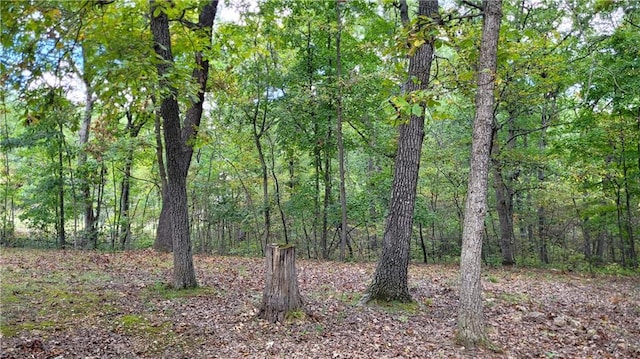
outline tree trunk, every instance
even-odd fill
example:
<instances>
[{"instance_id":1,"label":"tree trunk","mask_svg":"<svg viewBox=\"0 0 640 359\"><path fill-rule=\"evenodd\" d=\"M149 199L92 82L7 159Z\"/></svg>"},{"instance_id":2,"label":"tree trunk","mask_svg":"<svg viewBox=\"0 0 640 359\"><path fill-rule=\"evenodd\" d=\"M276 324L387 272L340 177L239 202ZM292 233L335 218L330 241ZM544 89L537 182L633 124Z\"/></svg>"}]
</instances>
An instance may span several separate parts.
<instances>
[{"instance_id":1,"label":"tree trunk","mask_svg":"<svg viewBox=\"0 0 640 359\"><path fill-rule=\"evenodd\" d=\"M342 114L343 109L342 96L342 81L341 74L342 70L341 57L341 33L342 29L341 10L341 2L337 0L336 5L337 20L338 26L336 41L336 73L338 90L337 99L337 126L336 130L338 151L339 173L340 180L339 185L340 193L341 215L340 238L340 260L344 261L347 241L347 207L345 181L345 159L342 128L343 117Z\"/></svg>"},{"instance_id":2,"label":"tree trunk","mask_svg":"<svg viewBox=\"0 0 640 359\"><path fill-rule=\"evenodd\" d=\"M279 322L284 322L289 313L301 310L303 302L299 292L297 278L295 263L295 246L289 245L268 244L266 248L266 265L265 288L261 307L258 317L272 323Z\"/></svg>"},{"instance_id":3,"label":"tree trunk","mask_svg":"<svg viewBox=\"0 0 640 359\"><path fill-rule=\"evenodd\" d=\"M160 81L159 85L164 92L160 107L160 112L164 121L164 136L166 152L167 168L169 213L171 220L174 259L173 286L177 289L196 287L197 283L194 270L190 235L186 181L193 151L193 145L201 120L209 66L208 61L204 59L202 52L197 51L195 55L195 65L192 75L193 80L199 85L198 97L191 103L186 112L184 124L181 126L180 114L177 89L168 80L168 76L171 72L174 64L169 27L169 20L166 13L157 7L155 0L150 0L151 30L154 41L154 51L162 61L158 61L156 66ZM200 13L197 28L198 36L205 38L210 38L217 7L218 1L214 0L205 5Z\"/></svg>"},{"instance_id":4,"label":"tree trunk","mask_svg":"<svg viewBox=\"0 0 640 359\"><path fill-rule=\"evenodd\" d=\"M478 68L478 88L476 96L476 113L474 121L469 181L463 228L461 260L460 265L461 277L457 340L461 344L467 346L484 345L489 344L484 324L480 275L481 269L481 253L487 202L488 176L495 99L494 95L497 61L497 53L498 41L502 11L502 1L484 1L484 14L483 29Z\"/></svg>"},{"instance_id":5,"label":"tree trunk","mask_svg":"<svg viewBox=\"0 0 640 359\"><path fill-rule=\"evenodd\" d=\"M123 170L123 177L121 183L120 210L120 227L119 240L121 249L125 249L130 241L131 233L130 205L131 173L133 164L134 150L135 147L128 147ZM131 111L127 111L127 125L126 130L129 139L133 140L137 137L142 127L146 121L144 118L134 121L133 115Z\"/></svg>"},{"instance_id":6,"label":"tree trunk","mask_svg":"<svg viewBox=\"0 0 640 359\"><path fill-rule=\"evenodd\" d=\"M328 218L329 208L332 202L332 198L331 194L332 192L331 169L331 159L329 147L329 143L332 132L330 126L328 128L324 142L324 170L323 174L324 192L322 210L322 217L321 240L323 244L323 259L329 259L331 250L331 245L327 246L328 240Z\"/></svg>"},{"instance_id":7,"label":"tree trunk","mask_svg":"<svg viewBox=\"0 0 640 359\"><path fill-rule=\"evenodd\" d=\"M93 199L91 195L91 175L85 167L87 160L87 153L85 147L89 140L92 118L93 107L95 100L93 93L93 89L86 73L83 73L81 77L86 89L85 104L85 108L82 121L79 132L79 145L81 148L78 155L78 168L82 175L80 188L84 210L84 229L82 237L76 244L79 247L84 247L90 243L94 243L97 239L97 220L93 206ZM86 58L84 48L82 48L83 61L86 65Z\"/></svg>"},{"instance_id":8,"label":"tree trunk","mask_svg":"<svg viewBox=\"0 0 640 359\"><path fill-rule=\"evenodd\" d=\"M420 245L422 250L423 258L423 263L427 264L427 251L424 239L423 230L423 224L421 223L419 223L419 233Z\"/></svg>"},{"instance_id":9,"label":"tree trunk","mask_svg":"<svg viewBox=\"0 0 640 359\"><path fill-rule=\"evenodd\" d=\"M556 102L557 100L554 92L545 93L545 100L552 103L545 103L541 117L541 128L540 140L538 146L541 156L547 147L547 141L546 137L547 129L555 112ZM545 206L542 203L537 209L538 238L539 242L539 259L544 264L549 264L550 262L547 245L547 222ZM546 175L544 166L540 165L537 172L539 184L540 187L546 179ZM550 104L551 108L548 107Z\"/></svg>"},{"instance_id":10,"label":"tree trunk","mask_svg":"<svg viewBox=\"0 0 640 359\"><path fill-rule=\"evenodd\" d=\"M261 138L265 132L265 125L267 113L266 107L260 125L258 125L258 120L261 101L257 100L255 107L255 110L251 120L252 122L254 143L258 152L262 176L263 202L262 209L264 221L264 232L262 240L262 247L264 248L269 242L271 235L271 214L270 201L268 187L268 170L262 145Z\"/></svg>"},{"instance_id":11,"label":"tree trunk","mask_svg":"<svg viewBox=\"0 0 640 359\"><path fill-rule=\"evenodd\" d=\"M271 150L271 169L270 167L272 177L274 182L276 205L277 205L283 227L283 233L285 241L285 244L289 244L289 227L287 222L287 218L285 214L281 199L281 191L279 181L275 169L275 157L276 157L274 152L275 144L270 136L268 136L269 141Z\"/></svg>"},{"instance_id":12,"label":"tree trunk","mask_svg":"<svg viewBox=\"0 0 640 359\"><path fill-rule=\"evenodd\" d=\"M58 172L58 212L59 216L57 219L57 226L58 244L59 248L66 248L65 216L65 193L64 164L63 159L64 143L63 122L58 118L58 142Z\"/></svg>"},{"instance_id":13,"label":"tree trunk","mask_svg":"<svg viewBox=\"0 0 640 359\"><path fill-rule=\"evenodd\" d=\"M499 219L500 235L500 239L502 258L502 265L509 266L515 264L514 245L513 212L512 195L503 177L503 167L500 158L500 145L497 138L497 129L493 130L493 144L491 148L491 153L493 165L493 175L494 179L493 183L496 195L496 209Z\"/></svg>"},{"instance_id":14,"label":"tree trunk","mask_svg":"<svg viewBox=\"0 0 640 359\"><path fill-rule=\"evenodd\" d=\"M413 227L413 218L419 169L424 131L424 115L418 116L411 114L409 122L401 124L398 128L400 132L395 160L394 175L391 198L384 236L382 252L375 271L373 280L362 299L363 304L372 300L408 302L412 300L408 290L407 275L408 270L410 241ZM427 88L433 55L433 39L425 38L426 42L417 48L409 60L408 81L404 84L403 89L406 94ZM431 0L421 0L419 4L418 17L438 18L438 2ZM406 27L409 23L408 8L405 0L400 2L402 20ZM415 33L420 32L425 25L425 21L419 21L413 31ZM424 109L425 103L420 104Z\"/></svg>"},{"instance_id":15,"label":"tree trunk","mask_svg":"<svg viewBox=\"0 0 640 359\"><path fill-rule=\"evenodd\" d=\"M625 212L625 233L628 244L628 251L629 265L633 268L638 268L638 263L635 245L633 216L631 208L632 208L631 202L632 190L630 187L630 182L632 181L629 177L629 170L626 159L625 148L625 140L623 136L621 136L621 161L623 176L623 186L625 194L624 202Z\"/></svg>"},{"instance_id":16,"label":"tree trunk","mask_svg":"<svg viewBox=\"0 0 640 359\"><path fill-rule=\"evenodd\" d=\"M11 163L9 155L11 149L7 146L2 146L3 160L3 172L4 182L3 187L2 230L0 233L0 246L7 245L12 241L15 234L14 209L14 194L10 194L10 190L14 184L10 175L11 171ZM8 116L4 115L2 141L8 141L10 136L9 131ZM2 98L1 102L4 109L6 107L6 102L5 93L3 90L0 95Z\"/></svg>"},{"instance_id":17,"label":"tree trunk","mask_svg":"<svg viewBox=\"0 0 640 359\"><path fill-rule=\"evenodd\" d=\"M161 114L158 112L155 117L155 121L156 154L158 165L158 170L161 183L161 188L160 186L162 204L156 232L156 236L153 247L156 251L163 252L172 252L173 250L172 227L170 213L170 208L168 196L168 187L166 170L163 152L164 148L162 141L162 137Z\"/></svg>"}]
</instances>

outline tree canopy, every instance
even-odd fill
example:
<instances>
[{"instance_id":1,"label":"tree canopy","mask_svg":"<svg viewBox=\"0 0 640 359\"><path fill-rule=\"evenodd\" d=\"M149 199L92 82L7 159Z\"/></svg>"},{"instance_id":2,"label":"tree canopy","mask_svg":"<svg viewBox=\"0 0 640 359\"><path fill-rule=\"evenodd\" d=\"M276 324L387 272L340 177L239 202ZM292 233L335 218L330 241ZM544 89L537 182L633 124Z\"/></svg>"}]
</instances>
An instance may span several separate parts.
<instances>
[{"instance_id":1,"label":"tree canopy","mask_svg":"<svg viewBox=\"0 0 640 359\"><path fill-rule=\"evenodd\" d=\"M167 175L172 160L166 113L166 101L172 101L180 114L178 128L191 133L175 151L181 157L188 148L193 152L184 171L189 249L198 252L260 256L269 242L290 242L307 258L371 260L379 257L390 210L399 129L416 117L425 118L414 210L407 238L411 245L408 255L412 261L455 261L461 252L464 215L482 24L480 7L472 1L442 1L437 17L416 16L419 2L407 1L412 23L403 26L401 8L395 1L336 1L278 0L220 2L211 34L201 34L207 3L199 1L36 1L0 2L2 97L1 241L3 245L59 246L131 249L151 246L162 223L163 193L174 188ZM484 226L482 260L490 264L555 265L570 269L638 267L637 238L640 231L640 7L632 1L525 1L505 2L498 45L488 205ZM409 71L410 61L425 44L433 47L433 63L427 76L428 86L412 88L421 79ZM162 16L170 33L171 60L149 26ZM189 121L190 111L201 101L202 121ZM341 197L347 214L344 222Z\"/></svg>"}]
</instances>

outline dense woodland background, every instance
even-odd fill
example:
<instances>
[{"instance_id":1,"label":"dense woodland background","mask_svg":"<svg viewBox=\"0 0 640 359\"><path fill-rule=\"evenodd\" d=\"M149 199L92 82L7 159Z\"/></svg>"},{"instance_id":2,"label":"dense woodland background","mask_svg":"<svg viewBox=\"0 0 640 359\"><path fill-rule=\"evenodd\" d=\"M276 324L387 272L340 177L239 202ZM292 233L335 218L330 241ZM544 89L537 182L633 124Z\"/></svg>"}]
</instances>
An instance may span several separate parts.
<instances>
[{"instance_id":1,"label":"dense woodland background","mask_svg":"<svg viewBox=\"0 0 640 359\"><path fill-rule=\"evenodd\" d=\"M414 261L436 262L455 261L460 254L474 110L476 69L482 22L472 1L441 1L441 22L407 38L394 1L340 1L338 13L334 1L222 1L219 7L211 44L191 31L202 3L184 0L162 3L171 27L175 67L160 80L153 45L147 1L2 1L1 178L0 184L1 234L2 245L115 249L145 248L154 245L161 213L166 163L158 98L163 96L162 80L176 90L181 107L198 96L198 85L191 80L194 52L202 53L210 65L203 114L187 179L191 243L195 252L261 256L267 242L294 243L307 258L374 260L379 256L391 187L398 126L412 114L426 117L411 253ZM618 271L638 267L636 240L640 231L640 8L637 2L596 0L505 1L498 50L498 72L488 208L482 258L488 264L555 265L571 269L601 268ZM429 89L415 93L403 93L408 56L433 36L435 52ZM341 182L344 188L348 228L345 252L340 252ZM339 164L344 159L343 182Z\"/></svg>"}]
</instances>

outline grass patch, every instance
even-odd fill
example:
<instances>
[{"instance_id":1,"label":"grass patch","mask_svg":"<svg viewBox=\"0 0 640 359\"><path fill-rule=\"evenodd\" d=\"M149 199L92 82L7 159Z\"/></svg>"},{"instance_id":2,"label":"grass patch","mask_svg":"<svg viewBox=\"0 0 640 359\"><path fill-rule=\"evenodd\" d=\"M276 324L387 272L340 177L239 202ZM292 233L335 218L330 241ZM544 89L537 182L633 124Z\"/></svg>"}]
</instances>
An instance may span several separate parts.
<instances>
[{"instance_id":1,"label":"grass patch","mask_svg":"<svg viewBox=\"0 0 640 359\"><path fill-rule=\"evenodd\" d=\"M528 295L519 293L508 293L504 292L504 293L499 294L496 298L508 304L514 305L526 303L530 301L530 297Z\"/></svg>"},{"instance_id":2,"label":"grass patch","mask_svg":"<svg viewBox=\"0 0 640 359\"><path fill-rule=\"evenodd\" d=\"M90 271L77 276L70 276L67 272L54 270L25 276L24 271L9 267L1 272L0 295L1 310L0 321L0 331L4 337L12 337L23 331L65 329L80 318L85 322L114 309L109 302L115 297L114 293L97 288L92 284L100 278L104 279L106 275ZM80 281L69 280L69 276L75 279L84 278Z\"/></svg>"},{"instance_id":3,"label":"grass patch","mask_svg":"<svg viewBox=\"0 0 640 359\"><path fill-rule=\"evenodd\" d=\"M149 336L154 336L161 333L164 335L166 331L168 331L170 324L169 323L155 324L153 323L143 316L134 314L126 314L121 317L117 323L117 326L127 334L146 337Z\"/></svg>"},{"instance_id":4,"label":"grass patch","mask_svg":"<svg viewBox=\"0 0 640 359\"><path fill-rule=\"evenodd\" d=\"M141 315L135 314L125 314L120 317L114 322L112 322L114 329L132 338L136 338L145 344L141 351L154 357L159 357L164 350L169 347L181 347L184 343L177 342L177 334L172 331L172 322L162 322L156 323Z\"/></svg>"},{"instance_id":5,"label":"grass patch","mask_svg":"<svg viewBox=\"0 0 640 359\"><path fill-rule=\"evenodd\" d=\"M187 289L174 289L171 285L161 282L155 282L154 285L145 289L142 294L147 297L157 297L170 300L181 298L198 297L214 295L216 293L214 288L208 287L199 287Z\"/></svg>"},{"instance_id":6,"label":"grass patch","mask_svg":"<svg viewBox=\"0 0 640 359\"><path fill-rule=\"evenodd\" d=\"M369 303L381 309L389 314L405 314L414 315L419 313L421 308L419 303L413 301L409 302L391 301L391 302L376 300L374 300Z\"/></svg>"},{"instance_id":7,"label":"grass patch","mask_svg":"<svg viewBox=\"0 0 640 359\"><path fill-rule=\"evenodd\" d=\"M286 313L285 317L285 321L291 323L296 322L303 321L307 318L307 314L301 309L297 309L299 310L290 311Z\"/></svg>"},{"instance_id":8,"label":"grass patch","mask_svg":"<svg viewBox=\"0 0 640 359\"><path fill-rule=\"evenodd\" d=\"M339 294L338 299L341 301L351 305L357 305L362 297L362 293L354 292L343 292Z\"/></svg>"},{"instance_id":9,"label":"grass patch","mask_svg":"<svg viewBox=\"0 0 640 359\"><path fill-rule=\"evenodd\" d=\"M0 323L0 331L3 337L13 337L17 335L23 331L32 331L36 330L45 331L49 331L58 327L57 323L52 320L43 320L45 321L35 322L29 321L18 323L6 323L4 322Z\"/></svg>"}]
</instances>

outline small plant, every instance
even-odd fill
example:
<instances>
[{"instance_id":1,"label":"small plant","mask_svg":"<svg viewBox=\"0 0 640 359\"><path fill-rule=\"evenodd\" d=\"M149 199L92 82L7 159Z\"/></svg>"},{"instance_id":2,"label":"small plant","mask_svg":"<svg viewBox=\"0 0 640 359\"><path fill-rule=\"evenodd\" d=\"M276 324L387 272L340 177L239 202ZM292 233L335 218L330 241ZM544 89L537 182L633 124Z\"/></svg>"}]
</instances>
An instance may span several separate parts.
<instances>
[{"instance_id":1,"label":"small plant","mask_svg":"<svg viewBox=\"0 0 640 359\"><path fill-rule=\"evenodd\" d=\"M491 274L487 277L487 280L492 283L498 283L499 281L499 280L495 275Z\"/></svg>"},{"instance_id":2,"label":"small plant","mask_svg":"<svg viewBox=\"0 0 640 359\"><path fill-rule=\"evenodd\" d=\"M291 321L302 320L306 318L306 314L304 311L300 310L294 310L296 311L291 311L286 313L286 319L287 321Z\"/></svg>"},{"instance_id":3,"label":"small plant","mask_svg":"<svg viewBox=\"0 0 640 359\"><path fill-rule=\"evenodd\" d=\"M607 275L620 276L630 276L637 275L640 273L638 270L634 270L630 268L625 268L616 263L612 263L596 269L596 272Z\"/></svg>"}]
</instances>

